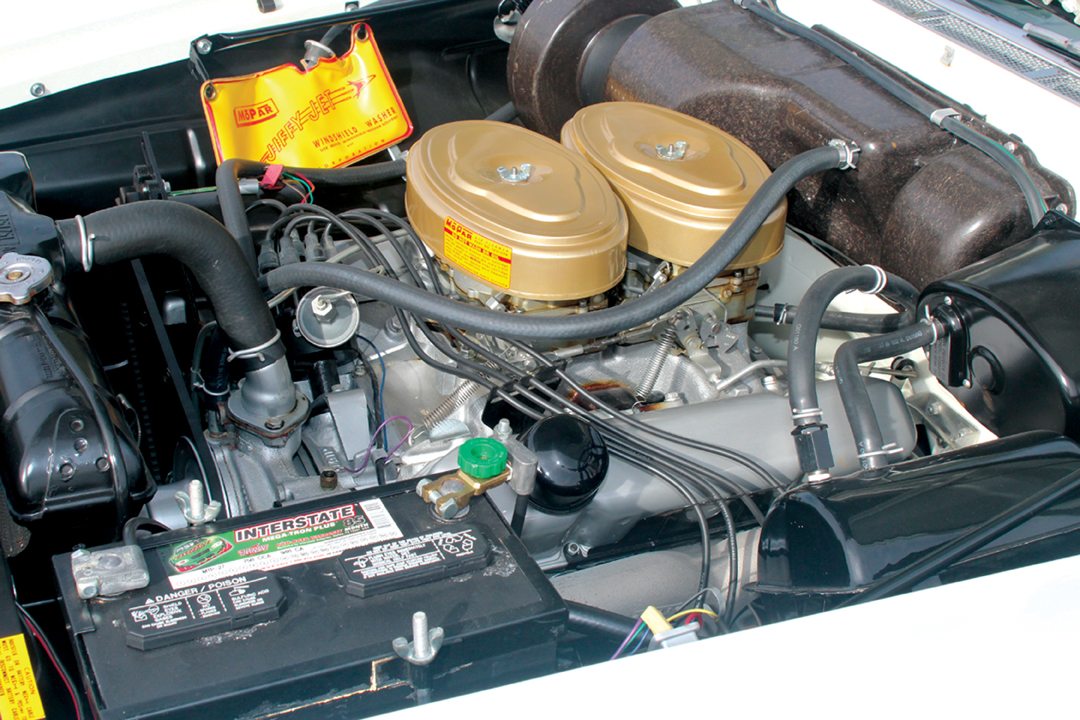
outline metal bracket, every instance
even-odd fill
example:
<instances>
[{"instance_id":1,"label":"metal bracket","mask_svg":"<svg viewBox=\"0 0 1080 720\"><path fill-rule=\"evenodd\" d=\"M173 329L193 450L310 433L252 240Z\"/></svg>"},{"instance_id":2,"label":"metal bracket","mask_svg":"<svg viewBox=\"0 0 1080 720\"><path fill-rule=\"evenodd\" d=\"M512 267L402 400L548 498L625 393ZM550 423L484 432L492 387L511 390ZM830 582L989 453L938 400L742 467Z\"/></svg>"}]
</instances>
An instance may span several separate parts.
<instances>
[{"instance_id":1,"label":"metal bracket","mask_svg":"<svg viewBox=\"0 0 1080 720\"><path fill-rule=\"evenodd\" d=\"M141 548L136 545L122 545L122 546L93 551L82 549L77 550L71 554L71 568L79 598L88 599L99 596L114 596L149 585L149 574Z\"/></svg>"},{"instance_id":2,"label":"metal bracket","mask_svg":"<svg viewBox=\"0 0 1080 720\"><path fill-rule=\"evenodd\" d=\"M930 121L935 125L941 127L945 119L952 117L959 117L960 113L953 108L949 107L950 108L940 108L933 111L929 116Z\"/></svg>"}]
</instances>

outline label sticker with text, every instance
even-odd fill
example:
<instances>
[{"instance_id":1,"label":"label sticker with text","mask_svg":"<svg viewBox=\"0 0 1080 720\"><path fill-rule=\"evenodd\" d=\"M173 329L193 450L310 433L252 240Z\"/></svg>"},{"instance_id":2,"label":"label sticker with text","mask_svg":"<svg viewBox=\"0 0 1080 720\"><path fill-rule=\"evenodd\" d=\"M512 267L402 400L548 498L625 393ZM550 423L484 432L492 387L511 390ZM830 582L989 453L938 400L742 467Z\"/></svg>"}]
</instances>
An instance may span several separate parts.
<instances>
[{"instance_id":1,"label":"label sticker with text","mask_svg":"<svg viewBox=\"0 0 1080 720\"><path fill-rule=\"evenodd\" d=\"M166 547L161 550L171 585L175 590L244 573L267 571L339 556L344 551L402 537L402 533L380 499L336 505L187 541Z\"/></svg>"},{"instance_id":2,"label":"label sticker with text","mask_svg":"<svg viewBox=\"0 0 1080 720\"><path fill-rule=\"evenodd\" d=\"M447 216L444 222L444 250L447 259L484 281L503 288L509 288L510 284L512 264L512 248L485 237Z\"/></svg>"}]
</instances>

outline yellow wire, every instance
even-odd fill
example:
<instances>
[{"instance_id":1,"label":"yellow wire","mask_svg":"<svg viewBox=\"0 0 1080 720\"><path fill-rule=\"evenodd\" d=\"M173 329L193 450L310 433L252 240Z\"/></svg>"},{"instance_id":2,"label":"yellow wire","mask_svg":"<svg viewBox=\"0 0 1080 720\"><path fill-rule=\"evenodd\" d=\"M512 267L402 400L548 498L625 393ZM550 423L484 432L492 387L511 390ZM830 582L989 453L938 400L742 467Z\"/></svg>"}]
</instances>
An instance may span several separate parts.
<instances>
[{"instance_id":1,"label":"yellow wire","mask_svg":"<svg viewBox=\"0 0 1080 720\"><path fill-rule=\"evenodd\" d=\"M714 618L718 617L717 613L705 608L690 608L692 609L685 610L667 618L666 619L669 623L677 620L683 617L694 614L703 614Z\"/></svg>"}]
</instances>

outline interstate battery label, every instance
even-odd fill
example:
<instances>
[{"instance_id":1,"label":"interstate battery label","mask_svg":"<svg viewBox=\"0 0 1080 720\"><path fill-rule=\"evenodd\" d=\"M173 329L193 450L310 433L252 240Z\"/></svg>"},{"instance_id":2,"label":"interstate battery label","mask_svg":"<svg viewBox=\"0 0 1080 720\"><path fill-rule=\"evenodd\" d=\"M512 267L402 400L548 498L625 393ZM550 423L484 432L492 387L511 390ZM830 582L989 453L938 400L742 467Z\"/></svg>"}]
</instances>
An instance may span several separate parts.
<instances>
[{"instance_id":1,"label":"interstate battery label","mask_svg":"<svg viewBox=\"0 0 1080 720\"><path fill-rule=\"evenodd\" d=\"M0 720L39 720L45 717L41 698L35 679L34 670L29 657L25 636L21 634L0 637Z\"/></svg>"},{"instance_id":2,"label":"interstate battery label","mask_svg":"<svg viewBox=\"0 0 1080 720\"><path fill-rule=\"evenodd\" d=\"M344 551L402 537L402 533L380 499L348 503L266 521L227 532L202 537L162 548L161 552L170 584L175 589L185 588L245 573L273 570L339 556Z\"/></svg>"},{"instance_id":3,"label":"interstate battery label","mask_svg":"<svg viewBox=\"0 0 1080 720\"><path fill-rule=\"evenodd\" d=\"M472 230L450 217L446 217L444 223L444 251L447 259L478 278L498 287L509 288L512 268L512 248L487 238Z\"/></svg>"},{"instance_id":4,"label":"interstate battery label","mask_svg":"<svg viewBox=\"0 0 1080 720\"><path fill-rule=\"evenodd\" d=\"M408 137L413 129L404 105L389 74L369 26L361 23L353 27L351 48L341 56L323 59L306 72L290 63L250 75L208 80L202 86L202 100L218 164L229 158L253 159L263 163L305 167L339 167L371 155Z\"/></svg>"}]
</instances>

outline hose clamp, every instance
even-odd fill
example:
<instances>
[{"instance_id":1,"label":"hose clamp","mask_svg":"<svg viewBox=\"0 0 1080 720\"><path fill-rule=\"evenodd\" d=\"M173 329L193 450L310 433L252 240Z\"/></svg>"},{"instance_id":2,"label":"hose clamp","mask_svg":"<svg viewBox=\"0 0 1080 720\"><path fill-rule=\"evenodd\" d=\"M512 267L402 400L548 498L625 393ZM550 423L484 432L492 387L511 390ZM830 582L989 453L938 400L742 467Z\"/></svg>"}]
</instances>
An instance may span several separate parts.
<instances>
[{"instance_id":1,"label":"hose clamp","mask_svg":"<svg viewBox=\"0 0 1080 720\"><path fill-rule=\"evenodd\" d=\"M945 119L952 117L959 117L960 113L953 108L948 107L946 108L939 108L930 113L929 120L936 126L941 127Z\"/></svg>"},{"instance_id":2,"label":"hose clamp","mask_svg":"<svg viewBox=\"0 0 1080 720\"><path fill-rule=\"evenodd\" d=\"M789 313L789 305L785 303L778 307L780 307L779 313L774 313L775 320L774 321L776 325L781 326L786 325Z\"/></svg>"},{"instance_id":3,"label":"hose clamp","mask_svg":"<svg viewBox=\"0 0 1080 720\"><path fill-rule=\"evenodd\" d=\"M938 322L928 316L928 317L921 321L929 325L931 330L933 331L933 339L927 344L930 345L937 343L940 338L941 329Z\"/></svg>"},{"instance_id":4,"label":"hose clamp","mask_svg":"<svg viewBox=\"0 0 1080 720\"><path fill-rule=\"evenodd\" d=\"M861 152L859 146L853 142L840 139L832 139L828 141L827 146L834 147L840 151L840 164L837 169L844 170L848 170L856 168Z\"/></svg>"},{"instance_id":5,"label":"hose clamp","mask_svg":"<svg viewBox=\"0 0 1080 720\"><path fill-rule=\"evenodd\" d=\"M275 344L281 340L281 333L278 329L271 339L255 347L239 350L231 351L227 357L227 362L231 362L238 359L256 358L261 361L265 359L264 352Z\"/></svg>"},{"instance_id":6,"label":"hose clamp","mask_svg":"<svg viewBox=\"0 0 1080 720\"><path fill-rule=\"evenodd\" d=\"M881 449L876 451L865 451L858 454L857 456L860 460L883 456L893 456L902 457L905 453L904 448L899 445L895 442L891 442L883 445Z\"/></svg>"},{"instance_id":7,"label":"hose clamp","mask_svg":"<svg viewBox=\"0 0 1080 720\"><path fill-rule=\"evenodd\" d=\"M870 289L863 291L867 294L876 295L882 292L886 287L888 280L888 275L881 267L874 265L867 264L867 265L862 266L871 270L875 273L876 279L875 285Z\"/></svg>"},{"instance_id":8,"label":"hose clamp","mask_svg":"<svg viewBox=\"0 0 1080 720\"><path fill-rule=\"evenodd\" d=\"M199 390L212 397L223 397L229 394L229 390L217 391L211 391L205 384L200 371L196 369L192 369L191 374L191 385L193 389Z\"/></svg>"},{"instance_id":9,"label":"hose clamp","mask_svg":"<svg viewBox=\"0 0 1080 720\"><path fill-rule=\"evenodd\" d=\"M81 215L76 215L74 219L79 230L79 235L81 262L84 272L90 272L93 265L94 256L93 249L93 242L95 238L94 234L89 234L84 219Z\"/></svg>"},{"instance_id":10,"label":"hose clamp","mask_svg":"<svg viewBox=\"0 0 1080 720\"><path fill-rule=\"evenodd\" d=\"M793 420L800 420L817 418L818 419L822 418L822 412L820 408L807 408L800 410L792 410L792 416Z\"/></svg>"}]
</instances>

